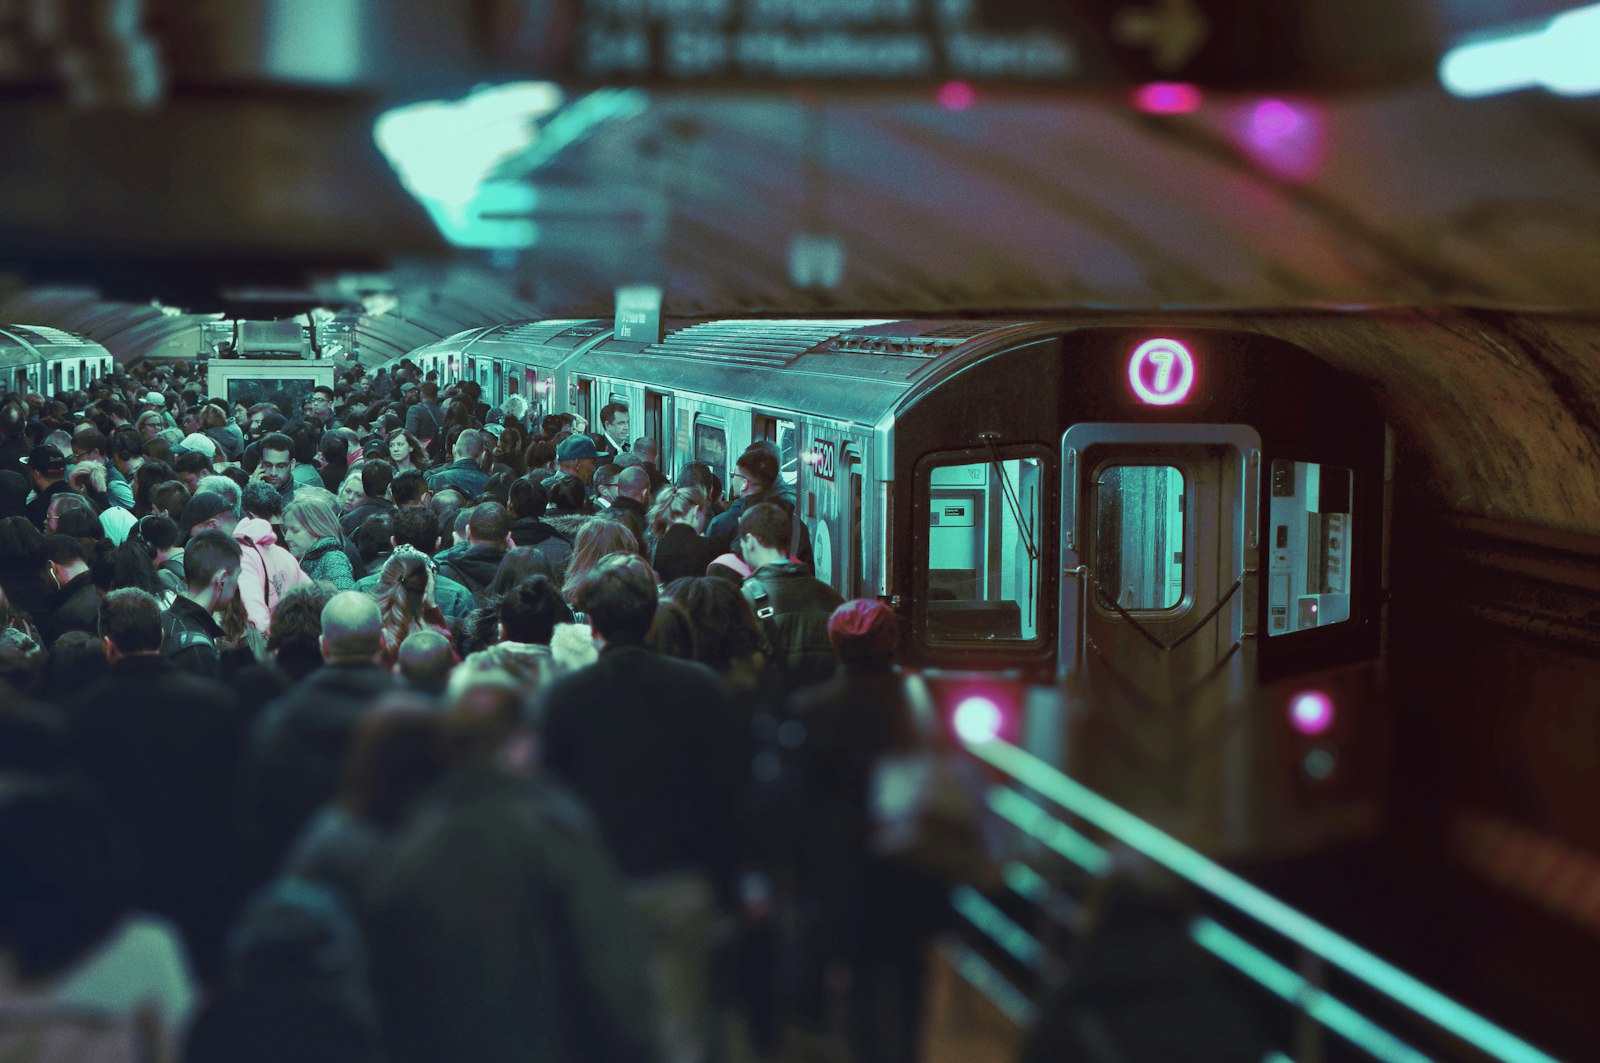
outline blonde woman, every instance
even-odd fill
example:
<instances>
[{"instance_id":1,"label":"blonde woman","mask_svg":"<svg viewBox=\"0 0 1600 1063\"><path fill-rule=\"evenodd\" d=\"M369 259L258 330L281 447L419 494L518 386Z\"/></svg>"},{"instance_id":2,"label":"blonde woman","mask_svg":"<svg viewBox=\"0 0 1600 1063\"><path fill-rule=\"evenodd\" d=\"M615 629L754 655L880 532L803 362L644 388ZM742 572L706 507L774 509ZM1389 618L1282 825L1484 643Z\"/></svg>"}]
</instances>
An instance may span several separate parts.
<instances>
[{"instance_id":1,"label":"blonde woman","mask_svg":"<svg viewBox=\"0 0 1600 1063\"><path fill-rule=\"evenodd\" d=\"M353 567L343 548L343 537L333 496L327 492L302 490L283 508L283 543L300 563L301 567L313 581L327 583L339 590L352 590L355 586Z\"/></svg>"},{"instance_id":2,"label":"blonde woman","mask_svg":"<svg viewBox=\"0 0 1600 1063\"><path fill-rule=\"evenodd\" d=\"M576 536L562 589L562 596L570 606L575 602L577 589L590 569L604 557L617 553L640 555L640 548L636 538L626 525L603 518L593 518L586 522Z\"/></svg>"},{"instance_id":3,"label":"blonde woman","mask_svg":"<svg viewBox=\"0 0 1600 1063\"><path fill-rule=\"evenodd\" d=\"M392 668L397 660L400 648L408 636L417 631L432 630L453 642L447 621L434 599L434 576L432 562L424 553L409 545L402 543L382 566L374 594L378 603L383 626L381 640L381 662L385 668Z\"/></svg>"},{"instance_id":4,"label":"blonde woman","mask_svg":"<svg viewBox=\"0 0 1600 1063\"><path fill-rule=\"evenodd\" d=\"M714 554L710 540L702 535L710 513L705 491L696 486L674 488L664 491L650 512L650 528L655 544L651 559L659 579L665 584L677 579L704 576Z\"/></svg>"}]
</instances>

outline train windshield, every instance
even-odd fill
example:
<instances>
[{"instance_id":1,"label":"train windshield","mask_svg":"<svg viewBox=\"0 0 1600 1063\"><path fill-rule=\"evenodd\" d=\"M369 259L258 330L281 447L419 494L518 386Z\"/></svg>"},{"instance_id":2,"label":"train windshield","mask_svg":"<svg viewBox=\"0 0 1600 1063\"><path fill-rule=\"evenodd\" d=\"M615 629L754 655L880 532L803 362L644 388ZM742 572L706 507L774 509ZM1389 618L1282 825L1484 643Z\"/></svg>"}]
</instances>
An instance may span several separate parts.
<instances>
[{"instance_id":1,"label":"train windshield","mask_svg":"<svg viewBox=\"0 0 1600 1063\"><path fill-rule=\"evenodd\" d=\"M1037 458L1014 458L1005 460L946 465L932 469L929 490L929 541L926 576L927 631L932 640L951 642L1037 639L1039 632L1038 601L1042 568L1027 544L1039 541L1043 461Z\"/></svg>"}]
</instances>

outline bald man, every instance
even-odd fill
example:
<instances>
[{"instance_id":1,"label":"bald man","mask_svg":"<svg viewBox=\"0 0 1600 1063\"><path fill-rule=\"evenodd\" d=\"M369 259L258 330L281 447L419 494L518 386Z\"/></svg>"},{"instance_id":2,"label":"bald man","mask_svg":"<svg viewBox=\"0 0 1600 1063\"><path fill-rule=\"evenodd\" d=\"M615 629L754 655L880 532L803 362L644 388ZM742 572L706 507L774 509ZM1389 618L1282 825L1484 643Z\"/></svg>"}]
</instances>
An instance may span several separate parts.
<instances>
[{"instance_id":1,"label":"bald man","mask_svg":"<svg viewBox=\"0 0 1600 1063\"><path fill-rule=\"evenodd\" d=\"M448 639L435 630L420 630L412 633L402 642L397 655L396 672L411 688L425 694L436 697L444 693L455 663L453 647Z\"/></svg>"},{"instance_id":2,"label":"bald man","mask_svg":"<svg viewBox=\"0 0 1600 1063\"><path fill-rule=\"evenodd\" d=\"M612 500L613 508L629 510L637 514L641 519L645 518L650 505L651 493L651 480L647 471L638 465L621 469L614 481L617 488L616 496Z\"/></svg>"},{"instance_id":3,"label":"bald man","mask_svg":"<svg viewBox=\"0 0 1600 1063\"><path fill-rule=\"evenodd\" d=\"M382 619L376 600L369 594L357 591L347 591L334 595L323 609L321 646L324 660L330 666L340 665L358 668L363 665L374 665L381 649Z\"/></svg>"},{"instance_id":4,"label":"bald man","mask_svg":"<svg viewBox=\"0 0 1600 1063\"><path fill-rule=\"evenodd\" d=\"M254 886L272 876L313 813L334 795L351 734L379 695L400 688L399 680L377 664L383 623L376 601L366 593L350 591L334 595L323 608L321 646L324 665L306 676L264 709L255 726L243 788L247 823L248 866Z\"/></svg>"}]
</instances>

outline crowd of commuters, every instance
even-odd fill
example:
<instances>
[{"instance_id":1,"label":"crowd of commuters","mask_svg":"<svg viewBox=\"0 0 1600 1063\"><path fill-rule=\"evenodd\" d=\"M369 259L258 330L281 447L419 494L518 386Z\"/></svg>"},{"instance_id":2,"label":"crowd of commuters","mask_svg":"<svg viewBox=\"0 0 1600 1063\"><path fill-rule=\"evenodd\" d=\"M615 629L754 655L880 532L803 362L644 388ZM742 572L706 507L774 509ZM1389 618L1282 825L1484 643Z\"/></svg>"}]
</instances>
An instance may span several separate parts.
<instances>
[{"instance_id":1,"label":"crowd of commuters","mask_svg":"<svg viewBox=\"0 0 1600 1063\"><path fill-rule=\"evenodd\" d=\"M868 792L875 763L920 741L893 664L899 637L893 612L875 601L847 601L810 574L810 546L769 444L739 455L730 492L703 463L662 470L655 440L629 438L628 410L607 405L597 433L570 415L533 416L519 396L490 409L473 382L444 387L405 364L371 376L352 366L293 409L210 398L184 365L116 374L77 394L15 396L0 408L0 1005L33 1004L52 1020L37 1033L67 1058L90 1058L133 1030L183 1060L597 1061L726 1059L730 1035L758 1057L775 1057L787 1032L841 1008L857 1060L915 1060L924 945L946 917L945 883L869 854Z\"/></svg>"}]
</instances>

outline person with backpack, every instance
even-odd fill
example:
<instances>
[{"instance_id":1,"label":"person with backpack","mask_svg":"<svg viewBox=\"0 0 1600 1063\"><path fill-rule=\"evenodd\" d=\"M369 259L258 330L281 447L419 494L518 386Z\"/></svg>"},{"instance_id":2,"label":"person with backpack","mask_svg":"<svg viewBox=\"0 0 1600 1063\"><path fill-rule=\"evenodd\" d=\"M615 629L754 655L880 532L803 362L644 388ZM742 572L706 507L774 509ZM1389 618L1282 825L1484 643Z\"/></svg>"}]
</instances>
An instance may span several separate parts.
<instances>
[{"instance_id":1,"label":"person with backpack","mask_svg":"<svg viewBox=\"0 0 1600 1063\"><path fill-rule=\"evenodd\" d=\"M184 585L164 615L162 653L174 667L191 674L213 679L221 675L221 654L225 634L213 615L236 598L242 563L241 546L221 530L207 529L191 537L184 551Z\"/></svg>"},{"instance_id":2,"label":"person with backpack","mask_svg":"<svg viewBox=\"0 0 1600 1063\"><path fill-rule=\"evenodd\" d=\"M742 556L753 570L742 587L769 639L774 659L780 664L792 690L826 681L833 673L837 660L828 639L828 619L843 600L835 589L812 576L809 567L788 556L796 518L776 502L763 502L747 510L737 523Z\"/></svg>"},{"instance_id":3,"label":"person with backpack","mask_svg":"<svg viewBox=\"0 0 1600 1063\"><path fill-rule=\"evenodd\" d=\"M405 431L412 437L422 442L435 462L443 455L444 431L444 413L439 401L439 389L437 383L429 382L423 384L418 391L408 384L403 387L407 400L414 394L419 396L418 401L408 407L406 414Z\"/></svg>"}]
</instances>

